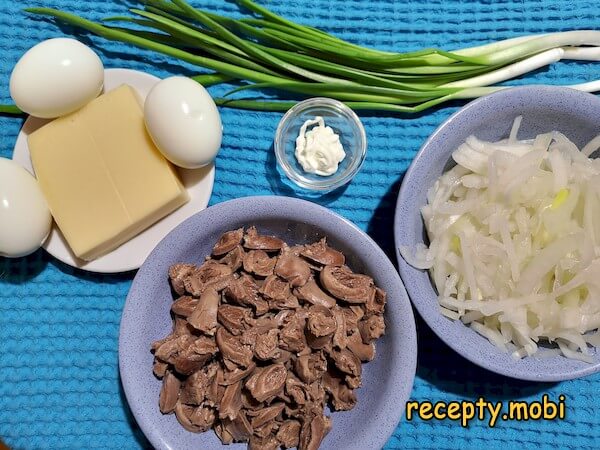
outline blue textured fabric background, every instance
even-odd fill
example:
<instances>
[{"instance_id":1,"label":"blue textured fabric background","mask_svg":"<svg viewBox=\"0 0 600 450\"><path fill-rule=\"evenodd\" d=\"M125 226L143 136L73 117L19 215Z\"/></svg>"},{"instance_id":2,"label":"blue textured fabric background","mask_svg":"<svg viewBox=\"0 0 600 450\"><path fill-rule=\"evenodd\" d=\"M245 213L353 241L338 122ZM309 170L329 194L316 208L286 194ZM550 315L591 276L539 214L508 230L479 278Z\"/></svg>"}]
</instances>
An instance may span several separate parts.
<instances>
[{"instance_id":1,"label":"blue textured fabric background","mask_svg":"<svg viewBox=\"0 0 600 450\"><path fill-rule=\"evenodd\" d=\"M0 259L0 437L16 448L90 449L99 447L132 449L149 446L130 415L118 378L117 345L120 315L133 275L100 276L73 270L40 251L29 257L17 260ZM262 0L263 4L293 20L316 26L358 43L388 50L411 50L435 46L449 48L474 45L523 34L600 27L600 10L596 1L504 0L404 0ZM473 399L484 395L488 400L539 399L546 391L555 400L560 393L566 395L567 413L566 421L540 422L500 422L493 430L476 420L466 430L454 422L402 421L386 448L600 448L600 415L596 401L600 384L600 375L558 384L535 384L499 377L478 368L450 351L419 319L419 360L412 399L430 401ZM393 258L392 229L395 199L404 172L425 138L459 106L455 104L415 117L363 116L370 143L367 160L361 172L344 191L314 200L335 210L365 229ZM270 144L281 114L221 110L226 137L219 157L211 204L254 194L301 195L279 178ZM134 0L0 0L0 102L9 102L8 82L11 69L24 51L41 40L74 32L30 17L20 11L23 6L52 6L93 18L124 13ZM155 54L79 34L99 52L106 66L138 69L161 76L196 73L192 67ZM556 65L517 82L566 84L600 78L600 63L570 63ZM10 157L22 120L0 117L0 156ZM197 0L193 3L221 13L240 14L235 3L213 0Z\"/></svg>"}]
</instances>

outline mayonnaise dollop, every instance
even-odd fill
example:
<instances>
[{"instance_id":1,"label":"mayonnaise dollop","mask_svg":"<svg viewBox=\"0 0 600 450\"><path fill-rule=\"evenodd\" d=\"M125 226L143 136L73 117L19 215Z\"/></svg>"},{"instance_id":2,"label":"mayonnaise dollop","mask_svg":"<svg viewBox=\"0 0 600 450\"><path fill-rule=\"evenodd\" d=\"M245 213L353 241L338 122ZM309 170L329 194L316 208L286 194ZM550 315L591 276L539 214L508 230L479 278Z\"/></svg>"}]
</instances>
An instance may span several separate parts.
<instances>
[{"instance_id":1,"label":"mayonnaise dollop","mask_svg":"<svg viewBox=\"0 0 600 450\"><path fill-rule=\"evenodd\" d=\"M339 137L330 126L325 126L323 117L317 116L315 119L307 120L302 126L296 141L296 147L295 156L305 172L323 176L329 176L334 174L338 169L339 163L343 161L346 155ZM313 128L307 131L308 127L315 125Z\"/></svg>"}]
</instances>

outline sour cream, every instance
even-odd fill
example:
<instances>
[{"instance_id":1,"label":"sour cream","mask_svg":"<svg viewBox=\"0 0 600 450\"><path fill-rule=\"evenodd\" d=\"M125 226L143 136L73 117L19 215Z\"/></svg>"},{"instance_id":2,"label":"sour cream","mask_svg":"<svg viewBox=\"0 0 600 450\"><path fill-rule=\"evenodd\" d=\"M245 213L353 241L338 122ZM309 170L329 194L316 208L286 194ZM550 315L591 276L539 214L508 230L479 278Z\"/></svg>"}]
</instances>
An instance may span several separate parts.
<instances>
[{"instance_id":1,"label":"sour cream","mask_svg":"<svg viewBox=\"0 0 600 450\"><path fill-rule=\"evenodd\" d=\"M311 120L307 120L302 126L296 141L295 157L305 172L315 174L321 176L329 176L334 174L338 169L339 163L343 161L346 155L339 136L335 133L331 127L326 126L322 117L318 116ZM312 126L310 130L307 129Z\"/></svg>"}]
</instances>

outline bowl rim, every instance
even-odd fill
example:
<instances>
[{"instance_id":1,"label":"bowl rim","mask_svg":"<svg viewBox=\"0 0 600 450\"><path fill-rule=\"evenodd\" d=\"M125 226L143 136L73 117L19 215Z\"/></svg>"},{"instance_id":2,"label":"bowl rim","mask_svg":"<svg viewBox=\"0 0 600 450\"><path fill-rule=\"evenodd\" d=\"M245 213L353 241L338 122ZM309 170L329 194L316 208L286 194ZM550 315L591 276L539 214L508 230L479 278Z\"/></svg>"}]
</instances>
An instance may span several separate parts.
<instances>
[{"instance_id":1,"label":"bowl rim","mask_svg":"<svg viewBox=\"0 0 600 450\"><path fill-rule=\"evenodd\" d=\"M171 240L188 224L204 220L216 211L243 211L243 215L250 214L259 209L270 210L274 201L285 207L285 213L279 216L290 220L319 226L317 217L327 216L328 223L336 222L356 237L360 237L374 253L377 260L381 260L382 275L386 280L386 284L394 283L397 292L401 294L394 304L398 312L404 319L402 323L403 331L407 338L401 351L403 356L402 364L408 377L400 387L394 390L399 406L396 410L397 414L393 421L394 425L386 424L383 430L370 438L374 448L382 448L390 438L404 414L405 406L411 394L416 373L417 353L417 341L416 326L411 304L401 279L389 258L370 236L349 220L323 206L302 199L280 196L251 196L231 200L219 203L199 212L185 221L169 233L153 250L136 275L132 283L124 305L119 329L118 348L119 372L125 396L132 414L146 437L155 448L160 449L166 448L158 430L138 406L139 398L136 379L131 378L125 364L126 360L134 349L129 342L132 338L129 334L132 321L135 317L135 308L138 301L136 284L150 272L153 259L165 248L171 245ZM391 371L389 376L394 377L397 372Z\"/></svg>"},{"instance_id":2,"label":"bowl rim","mask_svg":"<svg viewBox=\"0 0 600 450\"><path fill-rule=\"evenodd\" d=\"M427 157L439 135L459 117L473 109L477 109L493 102L498 98L518 94L524 91L529 92L537 92L541 95L560 93L574 99L578 98L596 103L600 110L600 98L593 94L562 86L533 85L511 87L480 97L468 103L445 119L424 142L412 161L403 178L397 199L394 220L394 235L395 251L399 270L403 281L410 279L413 274L424 271L410 266L401 255L399 250L400 244L401 228L405 222L401 213L400 205L408 200L410 194L408 186L416 169ZM497 362L495 358L485 358L467 351L454 336L452 332L438 325L435 320L441 315L434 317L425 309L425 299L421 298L411 282L405 284L411 302L421 317L438 338L458 354L473 363L492 372L515 379L539 382L554 382L574 379L600 372L600 362L596 362L578 369L550 374L546 373L533 374L523 370L518 372L509 369ZM480 340L487 342L485 338L479 335ZM422 186L421 189L428 189L430 186ZM451 319L447 319L451 323L455 323ZM465 330L470 329L465 326Z\"/></svg>"},{"instance_id":3,"label":"bowl rim","mask_svg":"<svg viewBox=\"0 0 600 450\"><path fill-rule=\"evenodd\" d=\"M328 192L338 188L350 182L362 167L366 158L368 143L365 128L357 114L348 106L342 102L331 98L323 97L314 97L299 102L287 111L281 119L276 130L274 140L274 152L279 166L288 178L297 185L307 190L323 192ZM354 161L341 176L335 178L335 174L318 181L308 181L292 167L285 156L285 143L282 136L284 126L299 114L312 107L322 107L342 114L347 116L353 127L358 130L360 145L357 153L358 157Z\"/></svg>"}]
</instances>

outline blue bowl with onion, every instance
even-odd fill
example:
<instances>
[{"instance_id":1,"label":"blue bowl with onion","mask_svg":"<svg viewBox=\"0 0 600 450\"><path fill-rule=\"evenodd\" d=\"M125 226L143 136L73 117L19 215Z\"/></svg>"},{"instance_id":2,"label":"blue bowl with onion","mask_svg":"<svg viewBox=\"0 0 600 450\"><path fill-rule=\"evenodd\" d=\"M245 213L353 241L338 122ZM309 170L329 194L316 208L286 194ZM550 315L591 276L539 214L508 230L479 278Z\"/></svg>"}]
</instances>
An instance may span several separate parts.
<instances>
[{"instance_id":1,"label":"blue bowl with onion","mask_svg":"<svg viewBox=\"0 0 600 450\"><path fill-rule=\"evenodd\" d=\"M532 86L507 89L473 101L446 120L424 144L405 175L398 197L394 228L399 270L413 304L431 329L452 349L475 364L502 375L531 381L558 381L582 377L600 371L599 339L600 299L600 263L597 241L600 236L600 198L596 192L600 173L600 162L593 159L600 145L600 99L593 95L566 88Z\"/></svg>"}]
</instances>

